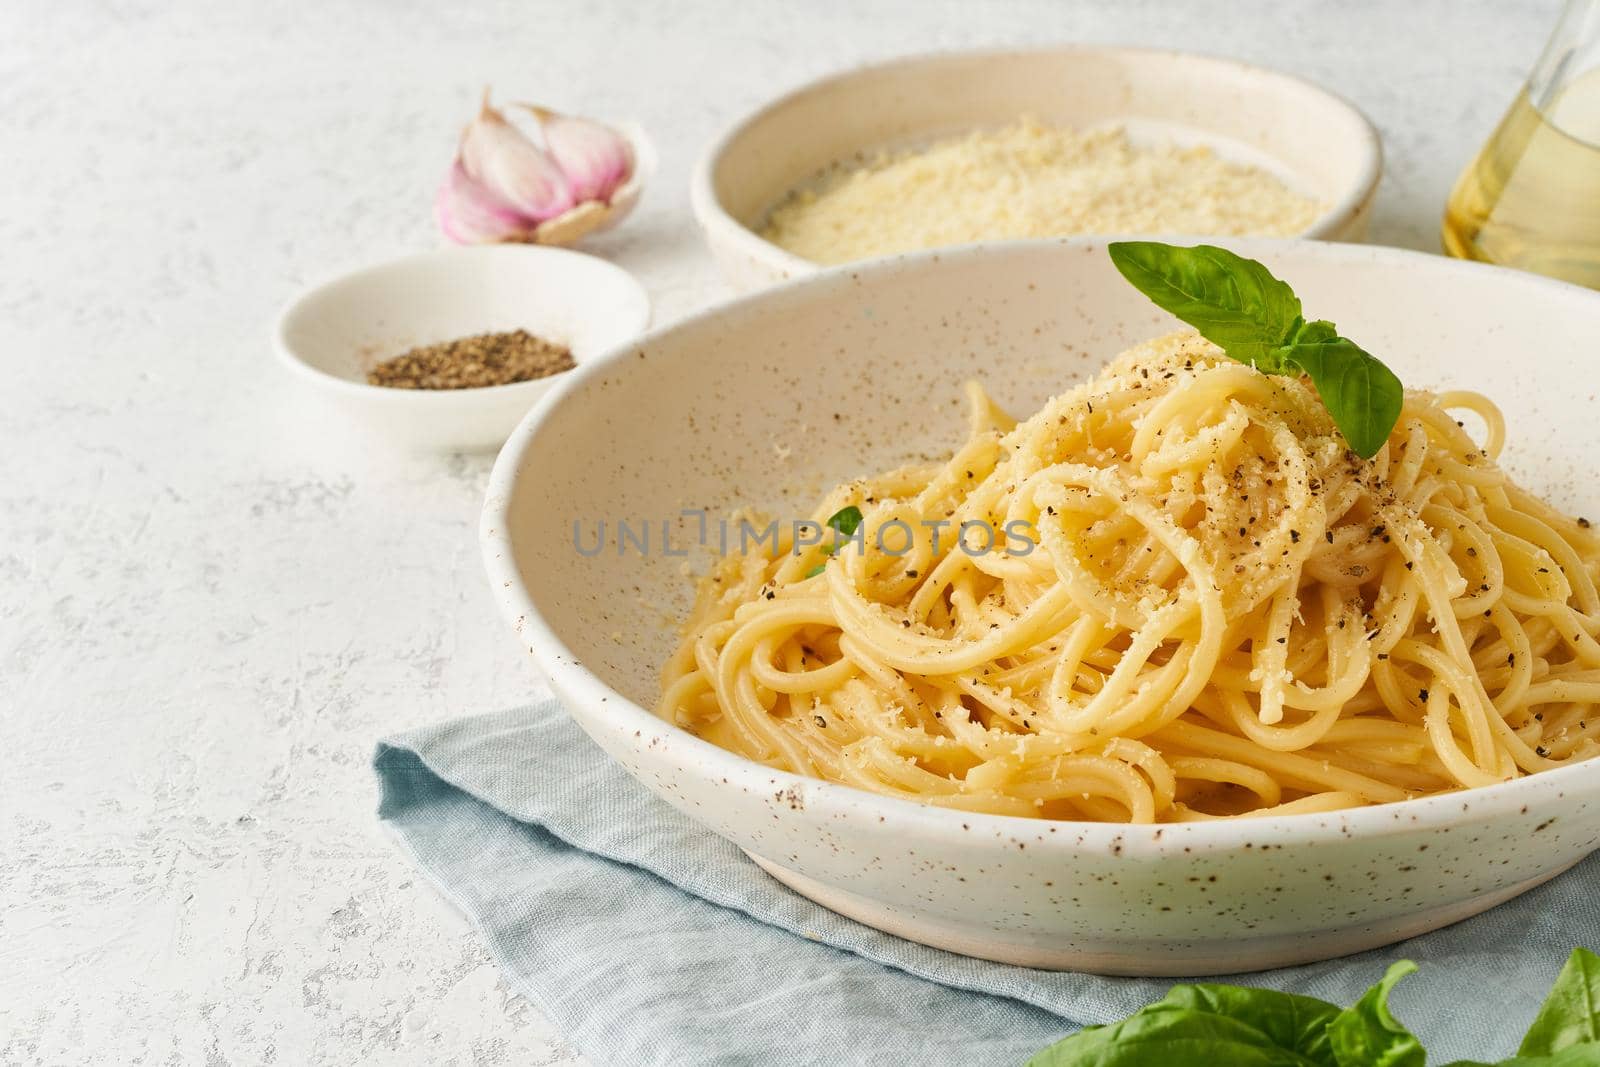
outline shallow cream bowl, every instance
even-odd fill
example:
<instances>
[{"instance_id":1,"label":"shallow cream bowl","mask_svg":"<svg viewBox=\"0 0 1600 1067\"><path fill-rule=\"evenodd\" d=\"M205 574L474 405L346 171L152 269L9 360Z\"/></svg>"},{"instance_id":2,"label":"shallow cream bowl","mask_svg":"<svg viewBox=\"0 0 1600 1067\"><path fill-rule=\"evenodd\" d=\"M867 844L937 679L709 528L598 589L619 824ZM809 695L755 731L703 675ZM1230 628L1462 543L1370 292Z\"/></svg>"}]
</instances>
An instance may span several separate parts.
<instances>
[{"instance_id":1,"label":"shallow cream bowl","mask_svg":"<svg viewBox=\"0 0 1600 1067\"><path fill-rule=\"evenodd\" d=\"M1049 822L942 810L772 770L719 749L653 716L658 676L687 606L703 508L708 541L718 541L718 518L743 505L803 517L825 485L918 456L947 454L962 436L961 382L976 375L1010 411L1024 415L1122 350L1173 325L1111 268L1101 239L983 244L828 271L706 311L583 364L527 416L497 459L480 531L488 573L506 616L580 726L651 791L744 849L775 877L828 907L895 934L970 955L1036 966L1128 974L1214 974L1292 964L1379 946L1468 917L1556 875L1600 845L1600 764L1571 766L1495 787L1340 813L1159 826ZM1511 442L1503 461L1521 482L1576 513L1600 511L1591 355L1600 330L1600 294L1512 271L1380 247L1258 240L1229 242L1291 282L1315 316L1333 319L1415 386L1472 388L1490 394L1507 412Z\"/></svg>"},{"instance_id":2,"label":"shallow cream bowl","mask_svg":"<svg viewBox=\"0 0 1600 1067\"><path fill-rule=\"evenodd\" d=\"M965 50L904 57L836 73L780 96L738 120L704 152L690 182L690 203L708 246L729 284L742 291L814 271L819 265L766 240L759 234L768 212L796 188L814 188L819 175L857 164L883 151L901 151L978 129L1002 127L1024 115L1077 130L1121 125L1135 141L1208 145L1225 157L1266 168L1323 205L1323 211L1298 237L1353 241L1363 239L1383 164L1379 134L1360 111L1343 99L1296 76L1219 57L1159 49L1072 44L1027 48Z\"/></svg>"}]
</instances>

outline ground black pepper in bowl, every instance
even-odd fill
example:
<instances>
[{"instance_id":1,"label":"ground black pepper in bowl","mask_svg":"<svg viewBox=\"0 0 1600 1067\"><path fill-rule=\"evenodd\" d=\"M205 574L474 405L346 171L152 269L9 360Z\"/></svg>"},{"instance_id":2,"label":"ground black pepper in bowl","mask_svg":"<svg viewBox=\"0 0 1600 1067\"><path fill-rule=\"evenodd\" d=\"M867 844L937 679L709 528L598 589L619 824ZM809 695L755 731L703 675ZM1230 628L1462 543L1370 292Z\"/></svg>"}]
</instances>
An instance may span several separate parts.
<instances>
[{"instance_id":1,"label":"ground black pepper in bowl","mask_svg":"<svg viewBox=\"0 0 1600 1067\"><path fill-rule=\"evenodd\" d=\"M520 330L475 335L437 344L417 347L376 365L367 375L368 384L394 388L440 390L488 387L544 378L571 369L575 364L569 348Z\"/></svg>"}]
</instances>

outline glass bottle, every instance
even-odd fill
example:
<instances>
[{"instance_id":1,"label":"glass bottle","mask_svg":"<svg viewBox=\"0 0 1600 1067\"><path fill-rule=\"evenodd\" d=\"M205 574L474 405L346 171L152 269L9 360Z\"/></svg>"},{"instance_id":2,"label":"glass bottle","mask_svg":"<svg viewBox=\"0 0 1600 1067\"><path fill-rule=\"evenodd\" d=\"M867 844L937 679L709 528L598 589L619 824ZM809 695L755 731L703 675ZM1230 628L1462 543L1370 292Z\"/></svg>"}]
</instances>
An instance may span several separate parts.
<instances>
[{"instance_id":1,"label":"glass bottle","mask_svg":"<svg viewBox=\"0 0 1600 1067\"><path fill-rule=\"evenodd\" d=\"M1443 244L1450 255L1509 265L1600 289L1600 0L1568 0L1554 31L1528 81L1476 159L1463 171L1450 197L1443 222Z\"/></svg>"}]
</instances>

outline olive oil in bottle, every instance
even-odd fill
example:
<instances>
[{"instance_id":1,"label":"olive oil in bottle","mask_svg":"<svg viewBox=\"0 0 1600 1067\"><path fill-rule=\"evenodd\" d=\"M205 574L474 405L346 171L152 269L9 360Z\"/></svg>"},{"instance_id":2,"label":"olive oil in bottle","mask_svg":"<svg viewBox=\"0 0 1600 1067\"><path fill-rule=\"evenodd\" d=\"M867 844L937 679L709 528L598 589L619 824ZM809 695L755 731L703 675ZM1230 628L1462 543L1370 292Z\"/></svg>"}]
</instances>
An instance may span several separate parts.
<instances>
[{"instance_id":1,"label":"olive oil in bottle","mask_svg":"<svg viewBox=\"0 0 1600 1067\"><path fill-rule=\"evenodd\" d=\"M1449 201L1442 234L1447 252L1453 255L1514 266L1600 289L1600 137L1593 143L1555 121L1557 115L1541 112L1523 91L1475 162L1462 174ZM1596 118L1600 118L1600 84L1590 94ZM1584 87L1580 82L1565 94Z\"/></svg>"},{"instance_id":2,"label":"olive oil in bottle","mask_svg":"<svg viewBox=\"0 0 1600 1067\"><path fill-rule=\"evenodd\" d=\"M1479 155L1460 176L1446 208L1442 241L1450 254L1529 270L1600 289L1600 66L1594 65L1600 57L1600 4L1593 0L1570 0L1543 59Z\"/></svg>"}]
</instances>

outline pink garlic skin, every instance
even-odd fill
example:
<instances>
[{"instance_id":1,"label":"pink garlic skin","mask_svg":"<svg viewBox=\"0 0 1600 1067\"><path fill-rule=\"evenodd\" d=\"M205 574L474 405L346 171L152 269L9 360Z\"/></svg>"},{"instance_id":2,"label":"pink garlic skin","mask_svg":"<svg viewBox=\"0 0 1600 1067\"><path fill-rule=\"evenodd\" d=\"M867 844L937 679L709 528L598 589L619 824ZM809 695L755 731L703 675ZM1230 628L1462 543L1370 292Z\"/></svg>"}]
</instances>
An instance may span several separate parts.
<instances>
[{"instance_id":1,"label":"pink garlic skin","mask_svg":"<svg viewBox=\"0 0 1600 1067\"><path fill-rule=\"evenodd\" d=\"M457 158L468 176L532 222L537 223L559 215L575 206L576 202L571 185L557 162L485 101L479 116L465 129Z\"/></svg>"},{"instance_id":2,"label":"pink garlic skin","mask_svg":"<svg viewBox=\"0 0 1600 1067\"><path fill-rule=\"evenodd\" d=\"M474 244L524 240L539 222L519 212L491 190L471 177L457 157L441 184L435 199L435 212L440 229L449 240L459 244Z\"/></svg>"},{"instance_id":3,"label":"pink garlic skin","mask_svg":"<svg viewBox=\"0 0 1600 1067\"><path fill-rule=\"evenodd\" d=\"M599 123L530 106L529 110L538 117L549 153L567 177L575 200L579 202L594 200L609 203L613 194L631 175L634 163L631 147L625 138L614 130Z\"/></svg>"}]
</instances>

